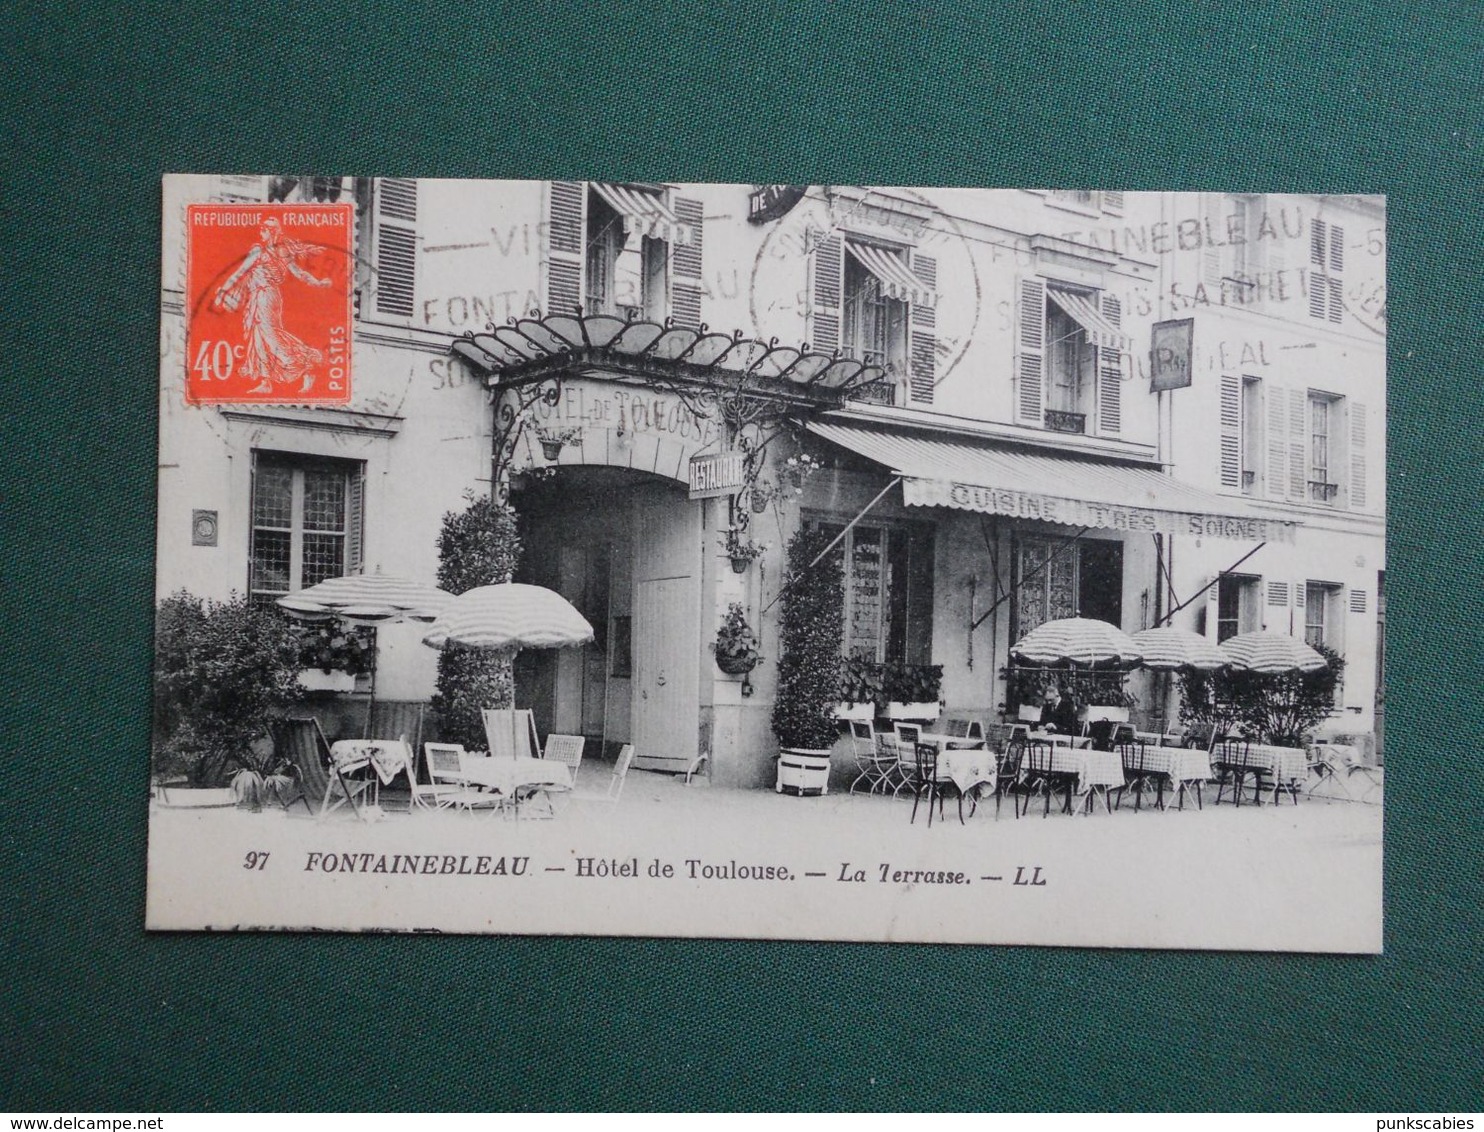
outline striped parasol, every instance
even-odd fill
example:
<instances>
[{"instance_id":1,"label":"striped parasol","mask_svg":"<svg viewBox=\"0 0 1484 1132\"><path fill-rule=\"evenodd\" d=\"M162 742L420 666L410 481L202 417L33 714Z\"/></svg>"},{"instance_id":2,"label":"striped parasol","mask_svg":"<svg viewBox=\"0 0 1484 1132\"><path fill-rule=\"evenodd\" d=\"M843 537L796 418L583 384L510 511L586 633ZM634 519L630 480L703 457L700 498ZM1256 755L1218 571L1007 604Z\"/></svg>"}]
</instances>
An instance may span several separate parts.
<instances>
[{"instance_id":1,"label":"striped parasol","mask_svg":"<svg viewBox=\"0 0 1484 1132\"><path fill-rule=\"evenodd\" d=\"M1311 672L1323 669L1328 664L1323 656L1298 638L1274 631L1255 631L1232 637L1220 645L1220 650L1234 667L1271 675L1296 671Z\"/></svg>"},{"instance_id":2,"label":"striped parasol","mask_svg":"<svg viewBox=\"0 0 1484 1132\"><path fill-rule=\"evenodd\" d=\"M1159 671L1174 671L1189 669L1210 671L1224 667L1229 659L1205 637L1188 630L1166 626L1145 630L1132 635L1132 639L1142 652L1142 665L1149 669Z\"/></svg>"},{"instance_id":3,"label":"striped parasol","mask_svg":"<svg viewBox=\"0 0 1484 1132\"><path fill-rule=\"evenodd\" d=\"M451 594L436 587L397 576L374 573L331 578L278 600L278 605L299 616L333 615L355 624L380 624L404 621L432 622L452 598Z\"/></svg>"},{"instance_id":4,"label":"striped parasol","mask_svg":"<svg viewBox=\"0 0 1484 1132\"><path fill-rule=\"evenodd\" d=\"M1137 662L1142 654L1134 640L1117 627L1105 621L1085 618L1064 618L1046 622L1034 629L1011 648L1011 655L1021 662L1043 666L1073 665L1078 666L1105 666Z\"/></svg>"},{"instance_id":5,"label":"striped parasol","mask_svg":"<svg viewBox=\"0 0 1484 1132\"><path fill-rule=\"evenodd\" d=\"M455 644L473 648L518 650L524 648L545 648L584 644L594 639L593 627L565 598L544 587L513 583L505 583L473 589L451 600L423 638L423 643L434 648Z\"/></svg>"}]
</instances>

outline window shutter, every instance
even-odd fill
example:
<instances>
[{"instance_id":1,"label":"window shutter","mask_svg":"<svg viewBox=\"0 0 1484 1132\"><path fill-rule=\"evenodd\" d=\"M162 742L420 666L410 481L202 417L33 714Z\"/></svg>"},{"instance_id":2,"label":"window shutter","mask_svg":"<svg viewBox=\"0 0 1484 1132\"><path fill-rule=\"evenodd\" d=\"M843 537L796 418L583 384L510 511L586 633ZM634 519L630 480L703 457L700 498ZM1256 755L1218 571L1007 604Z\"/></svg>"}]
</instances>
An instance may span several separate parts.
<instances>
[{"instance_id":1,"label":"window shutter","mask_svg":"<svg viewBox=\"0 0 1484 1132\"><path fill-rule=\"evenodd\" d=\"M582 266L585 247L587 187L583 182L553 181L550 186L549 203L549 242L547 272L547 313L574 314L581 303L582 287Z\"/></svg>"},{"instance_id":2,"label":"window shutter","mask_svg":"<svg viewBox=\"0 0 1484 1132\"><path fill-rule=\"evenodd\" d=\"M375 199L375 309L378 314L407 318L414 314L417 201L417 182L413 179L383 178L377 181Z\"/></svg>"},{"instance_id":3,"label":"window shutter","mask_svg":"<svg viewBox=\"0 0 1484 1132\"><path fill-rule=\"evenodd\" d=\"M1045 284L1037 279L1023 279L1020 284L1020 305L1018 327L1018 352L1016 370L1017 418L1024 422L1039 425L1043 422L1043 363L1045 316Z\"/></svg>"},{"instance_id":4,"label":"window shutter","mask_svg":"<svg viewBox=\"0 0 1484 1132\"><path fill-rule=\"evenodd\" d=\"M267 198L267 189L265 178L261 176L220 175L215 178L216 183L210 196L211 202L230 203L263 203Z\"/></svg>"},{"instance_id":5,"label":"window shutter","mask_svg":"<svg viewBox=\"0 0 1484 1132\"><path fill-rule=\"evenodd\" d=\"M1308 495L1308 398L1306 389L1293 389L1289 391L1290 415L1288 439L1289 487L1290 498L1300 501L1306 500Z\"/></svg>"},{"instance_id":6,"label":"window shutter","mask_svg":"<svg viewBox=\"0 0 1484 1132\"><path fill-rule=\"evenodd\" d=\"M1270 497L1284 499L1288 493L1288 412L1287 391L1270 384L1266 391L1267 438L1265 471L1267 492Z\"/></svg>"},{"instance_id":7,"label":"window shutter","mask_svg":"<svg viewBox=\"0 0 1484 1132\"><path fill-rule=\"evenodd\" d=\"M347 475L346 542L346 560L345 569L347 574L357 574L363 570L364 560L364 465Z\"/></svg>"},{"instance_id":8,"label":"window shutter","mask_svg":"<svg viewBox=\"0 0 1484 1132\"><path fill-rule=\"evenodd\" d=\"M1125 204L1125 192L1109 192L1102 193L1102 202L1104 210L1111 214L1123 216Z\"/></svg>"},{"instance_id":9,"label":"window shutter","mask_svg":"<svg viewBox=\"0 0 1484 1132\"><path fill-rule=\"evenodd\" d=\"M675 325L698 328L702 323L703 269L703 207L701 202L693 199L677 198L675 202L675 213L678 220L691 229L692 239L690 245L677 245L672 249L673 289L672 313Z\"/></svg>"},{"instance_id":10,"label":"window shutter","mask_svg":"<svg viewBox=\"0 0 1484 1132\"><path fill-rule=\"evenodd\" d=\"M1290 634L1302 640L1306 637L1307 601L1307 592L1308 584L1306 579L1301 579L1293 583L1292 592L1292 608L1291 621L1289 630Z\"/></svg>"},{"instance_id":11,"label":"window shutter","mask_svg":"<svg viewBox=\"0 0 1484 1132\"><path fill-rule=\"evenodd\" d=\"M815 350L824 353L832 353L840 347L840 328L843 287L843 241L838 235L826 235L820 241L813 254L813 266L811 347Z\"/></svg>"},{"instance_id":12,"label":"window shutter","mask_svg":"<svg viewBox=\"0 0 1484 1132\"><path fill-rule=\"evenodd\" d=\"M935 335L935 308L914 302L911 306L910 319L911 338L910 345L910 391L913 402L928 404L933 402L936 382L935 367L936 340ZM928 288L936 290L936 259L927 256L914 255L911 266L914 272Z\"/></svg>"},{"instance_id":13,"label":"window shutter","mask_svg":"<svg viewBox=\"0 0 1484 1132\"><path fill-rule=\"evenodd\" d=\"M1241 405L1242 383L1240 376L1225 375L1221 377L1219 416L1220 432L1219 464L1220 470L1220 482L1223 487L1239 488L1241 484Z\"/></svg>"},{"instance_id":14,"label":"window shutter","mask_svg":"<svg viewBox=\"0 0 1484 1132\"><path fill-rule=\"evenodd\" d=\"M1329 229L1327 258L1329 271L1334 274L1342 274L1344 267L1344 230L1342 226L1330 224Z\"/></svg>"},{"instance_id":15,"label":"window shutter","mask_svg":"<svg viewBox=\"0 0 1484 1132\"><path fill-rule=\"evenodd\" d=\"M1100 432L1115 434L1121 431L1122 355L1118 349L1102 346L1099 350L1098 400L1099 404L1098 426ZM1101 312L1114 327L1121 327L1121 302L1117 297L1105 292L1100 297Z\"/></svg>"},{"instance_id":16,"label":"window shutter","mask_svg":"<svg viewBox=\"0 0 1484 1132\"><path fill-rule=\"evenodd\" d=\"M1368 485L1367 450L1367 410L1364 404L1351 401L1349 405L1349 504L1352 509L1364 509L1367 504Z\"/></svg>"},{"instance_id":17,"label":"window shutter","mask_svg":"<svg viewBox=\"0 0 1484 1132\"><path fill-rule=\"evenodd\" d=\"M1368 610L1368 599L1367 590L1352 588L1349 592L1349 612L1353 614L1366 614Z\"/></svg>"}]
</instances>

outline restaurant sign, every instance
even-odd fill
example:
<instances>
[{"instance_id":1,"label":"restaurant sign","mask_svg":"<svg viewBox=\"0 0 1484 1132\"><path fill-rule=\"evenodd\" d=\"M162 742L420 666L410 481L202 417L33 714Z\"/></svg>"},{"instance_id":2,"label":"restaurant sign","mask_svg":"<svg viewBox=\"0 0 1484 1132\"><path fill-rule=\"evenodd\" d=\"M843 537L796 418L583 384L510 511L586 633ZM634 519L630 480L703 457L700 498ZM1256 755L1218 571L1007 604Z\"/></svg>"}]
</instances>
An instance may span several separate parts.
<instances>
[{"instance_id":1,"label":"restaurant sign","mask_svg":"<svg viewBox=\"0 0 1484 1132\"><path fill-rule=\"evenodd\" d=\"M1151 337L1151 392L1158 392L1187 387L1192 384L1193 334L1193 319L1187 318L1160 322L1153 325Z\"/></svg>"},{"instance_id":2,"label":"restaurant sign","mask_svg":"<svg viewBox=\"0 0 1484 1132\"><path fill-rule=\"evenodd\" d=\"M724 496L735 495L745 483L745 462L742 453L732 451L699 455L691 458L689 465L689 499L693 500Z\"/></svg>"},{"instance_id":3,"label":"restaurant sign","mask_svg":"<svg viewBox=\"0 0 1484 1132\"><path fill-rule=\"evenodd\" d=\"M1295 542L1294 524L1261 518L1154 509L1076 499L981 485L908 478L903 481L903 499L907 505L944 507L1072 526L1158 534L1288 543Z\"/></svg>"}]
</instances>

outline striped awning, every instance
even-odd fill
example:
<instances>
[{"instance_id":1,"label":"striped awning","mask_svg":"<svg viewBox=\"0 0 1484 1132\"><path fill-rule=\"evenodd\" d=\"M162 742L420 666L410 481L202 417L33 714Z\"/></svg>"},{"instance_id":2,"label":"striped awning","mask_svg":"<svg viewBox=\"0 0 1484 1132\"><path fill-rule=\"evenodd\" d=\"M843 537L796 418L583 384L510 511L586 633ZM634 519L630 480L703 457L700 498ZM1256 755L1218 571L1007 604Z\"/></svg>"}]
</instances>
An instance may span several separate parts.
<instances>
[{"instance_id":1,"label":"striped awning","mask_svg":"<svg viewBox=\"0 0 1484 1132\"><path fill-rule=\"evenodd\" d=\"M935 291L920 279L901 258L878 247L846 240L847 251L880 282L884 292L890 298L927 307L935 307L937 299Z\"/></svg>"},{"instance_id":2,"label":"striped awning","mask_svg":"<svg viewBox=\"0 0 1484 1132\"><path fill-rule=\"evenodd\" d=\"M1047 287L1046 296L1082 327L1093 345L1123 351L1130 349L1130 339L1109 321L1088 298L1052 287Z\"/></svg>"},{"instance_id":3,"label":"striped awning","mask_svg":"<svg viewBox=\"0 0 1484 1132\"><path fill-rule=\"evenodd\" d=\"M1216 495L1182 483L1152 467L1110 463L1079 456L1031 453L985 443L818 420L807 425L809 431L881 465L902 478L903 503L990 513L1072 526L1241 540L1293 543L1294 523L1271 517L1246 501Z\"/></svg>"},{"instance_id":4,"label":"striped awning","mask_svg":"<svg viewBox=\"0 0 1484 1132\"><path fill-rule=\"evenodd\" d=\"M692 244L694 236L691 226L680 221L660 194L626 185L614 183L593 182L593 187L603 199L623 217L625 231L664 240L674 245L687 246Z\"/></svg>"}]
</instances>

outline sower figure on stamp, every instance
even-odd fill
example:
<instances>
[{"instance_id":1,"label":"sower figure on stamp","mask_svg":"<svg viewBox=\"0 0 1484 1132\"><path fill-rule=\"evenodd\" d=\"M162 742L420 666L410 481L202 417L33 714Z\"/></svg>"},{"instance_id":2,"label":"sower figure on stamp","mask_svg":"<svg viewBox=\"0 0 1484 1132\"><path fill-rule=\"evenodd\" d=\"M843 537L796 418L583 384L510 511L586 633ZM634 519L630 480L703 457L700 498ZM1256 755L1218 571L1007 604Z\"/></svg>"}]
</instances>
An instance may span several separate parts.
<instances>
[{"instance_id":1,"label":"sower figure on stamp","mask_svg":"<svg viewBox=\"0 0 1484 1132\"><path fill-rule=\"evenodd\" d=\"M219 309L242 312L245 351L244 371L260 383L250 391L256 393L272 392L274 383L288 384L302 378L301 391L306 392L313 386L312 368L323 361L323 355L284 328L282 286L287 273L314 287L330 287L331 280L318 278L299 265L299 259L315 251L314 247L283 235L279 222L271 216L261 224L259 239L230 278L218 288L212 304Z\"/></svg>"}]
</instances>

